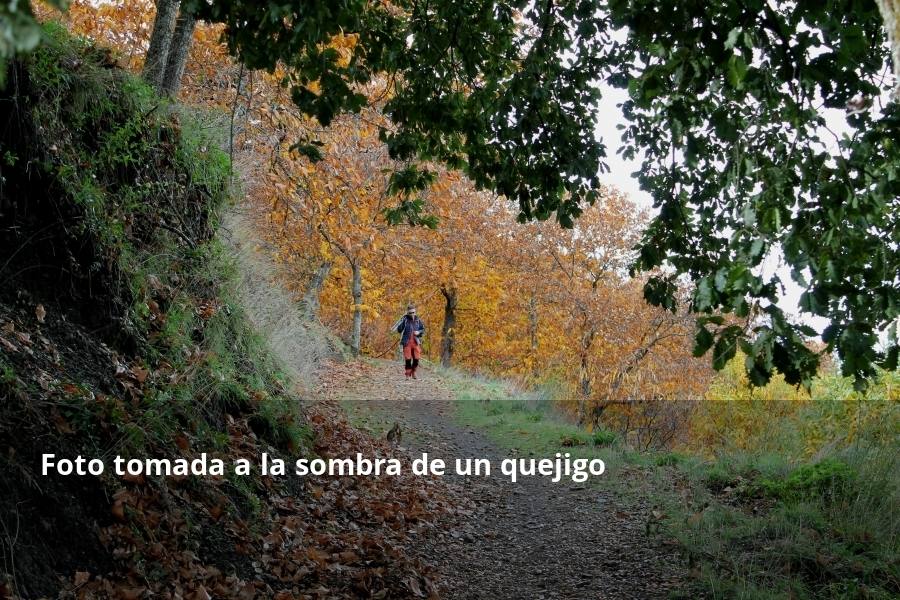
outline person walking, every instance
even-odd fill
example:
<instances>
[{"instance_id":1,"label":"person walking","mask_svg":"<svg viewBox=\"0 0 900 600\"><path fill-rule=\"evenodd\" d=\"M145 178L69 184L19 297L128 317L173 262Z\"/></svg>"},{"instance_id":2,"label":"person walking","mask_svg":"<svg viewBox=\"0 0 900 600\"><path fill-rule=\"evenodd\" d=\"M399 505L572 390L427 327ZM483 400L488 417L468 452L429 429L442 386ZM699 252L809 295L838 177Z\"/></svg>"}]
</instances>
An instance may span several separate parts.
<instances>
[{"instance_id":1,"label":"person walking","mask_svg":"<svg viewBox=\"0 0 900 600\"><path fill-rule=\"evenodd\" d=\"M416 309L413 304L409 304L405 315L400 318L393 328L396 332L401 334L401 346L405 363L405 374L407 378L416 379L416 372L421 356L421 338L424 334L425 328L423 323L416 313Z\"/></svg>"}]
</instances>

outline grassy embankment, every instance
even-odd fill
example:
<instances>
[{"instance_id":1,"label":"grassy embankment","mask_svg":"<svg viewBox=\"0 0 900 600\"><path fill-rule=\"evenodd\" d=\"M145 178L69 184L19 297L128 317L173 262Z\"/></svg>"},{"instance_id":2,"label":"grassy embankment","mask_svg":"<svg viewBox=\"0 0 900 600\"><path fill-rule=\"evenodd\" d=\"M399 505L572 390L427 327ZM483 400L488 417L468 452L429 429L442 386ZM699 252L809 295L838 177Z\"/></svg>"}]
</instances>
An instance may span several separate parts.
<instances>
[{"instance_id":1,"label":"grassy embankment","mask_svg":"<svg viewBox=\"0 0 900 600\"><path fill-rule=\"evenodd\" d=\"M3 133L0 137L0 317L2 348L0 359L0 511L3 535L0 595L53 596L71 577L116 595L125 588L90 578L118 570L149 589L176 584L180 552L189 549L227 573L253 567L234 551L242 542L232 534L264 525L269 491L258 478L226 476L223 481L143 479L128 485L112 474L86 478L39 475L42 451L68 457L197 457L200 449L222 459L254 455L262 447L286 455L303 453L311 440L291 384L247 319L240 302L234 262L217 234L220 216L232 198L231 175L220 116L189 111L156 96L143 82L119 69L109 51L71 37L60 25L45 26L45 41L36 52L12 63L0 106Z\"/></svg>"}]
</instances>

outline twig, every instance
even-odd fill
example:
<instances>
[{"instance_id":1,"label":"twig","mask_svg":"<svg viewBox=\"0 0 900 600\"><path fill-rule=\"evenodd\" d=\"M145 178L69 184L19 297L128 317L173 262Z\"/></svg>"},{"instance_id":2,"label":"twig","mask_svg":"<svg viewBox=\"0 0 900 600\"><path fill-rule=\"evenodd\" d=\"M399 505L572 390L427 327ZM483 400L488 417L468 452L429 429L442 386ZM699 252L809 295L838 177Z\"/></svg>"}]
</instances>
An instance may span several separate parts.
<instances>
[{"instance_id":1,"label":"twig","mask_svg":"<svg viewBox=\"0 0 900 600\"><path fill-rule=\"evenodd\" d=\"M12 579L12 583L14 590L18 589L17 579L15 569L14 548L18 539L20 524L20 516L18 508L20 502L15 505L15 513L16 523L14 536L10 536L5 520L0 519L0 525L2 525L5 536L6 545L9 547L9 574Z\"/></svg>"},{"instance_id":2,"label":"twig","mask_svg":"<svg viewBox=\"0 0 900 600\"><path fill-rule=\"evenodd\" d=\"M236 92L231 112L229 148L229 156L232 180L234 176L234 140L235 122L238 103L240 96L244 70L244 63L241 62L238 74L236 88Z\"/></svg>"}]
</instances>

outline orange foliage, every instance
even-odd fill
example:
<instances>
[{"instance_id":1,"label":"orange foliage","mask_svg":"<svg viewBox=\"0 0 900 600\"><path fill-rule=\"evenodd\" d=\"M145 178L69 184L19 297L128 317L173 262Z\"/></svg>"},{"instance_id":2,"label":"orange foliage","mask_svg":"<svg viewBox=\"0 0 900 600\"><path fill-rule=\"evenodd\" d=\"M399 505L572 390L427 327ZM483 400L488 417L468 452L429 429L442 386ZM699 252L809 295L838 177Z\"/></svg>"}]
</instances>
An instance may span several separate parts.
<instances>
[{"instance_id":1,"label":"orange foliage","mask_svg":"<svg viewBox=\"0 0 900 600\"><path fill-rule=\"evenodd\" d=\"M199 25L194 38L180 99L188 104L215 109L231 117L225 126L234 132L234 160L243 185L247 207L257 219L263 247L281 267L286 287L302 298L321 265L331 266L321 291L321 320L333 330L350 333L355 312L362 316L361 351L373 356L392 356L398 343L390 328L409 302L415 302L426 324L425 355L436 362L441 357L442 326L451 296L455 302L452 363L469 369L516 377L532 384L554 380L563 404L586 420L607 406L631 419L640 401L655 398L682 399L701 395L709 378L708 366L690 356L692 321L684 314L671 314L649 306L642 300L642 281L631 279L626 272L647 215L617 190L607 189L595 206L588 207L571 231L551 222L516 224L516 209L504 200L478 190L462 174L431 166L438 174L436 183L422 195L429 213L439 217L438 229L387 225L382 211L396 203L387 190L388 173L397 166L378 139L379 129L392 127L378 108L390 91L388 83L378 81L365 90L372 106L358 115L341 115L325 130L296 111L281 83L286 73L246 73L228 57L217 28ZM69 15L70 27L117 49L124 64L138 71L153 15L153 4L147 0L96 6L86 0L75 0ZM322 139L323 160L315 164L291 149L292 144L310 134ZM348 57L355 38L337 37L332 45ZM352 272L358 270L362 286L358 298L352 296Z\"/></svg>"}]
</instances>

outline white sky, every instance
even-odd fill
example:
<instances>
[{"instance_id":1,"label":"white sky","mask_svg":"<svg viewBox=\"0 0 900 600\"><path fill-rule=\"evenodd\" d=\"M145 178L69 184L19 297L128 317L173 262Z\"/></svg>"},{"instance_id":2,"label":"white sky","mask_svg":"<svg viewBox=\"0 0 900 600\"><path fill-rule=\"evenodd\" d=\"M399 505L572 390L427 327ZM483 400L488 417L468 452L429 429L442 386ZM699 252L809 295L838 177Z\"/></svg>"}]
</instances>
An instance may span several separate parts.
<instances>
[{"instance_id":1,"label":"white sky","mask_svg":"<svg viewBox=\"0 0 900 600\"><path fill-rule=\"evenodd\" d=\"M652 198L648 193L640 189L639 183L633 174L641 169L640 156L632 160L627 160L617 153L622 144L621 139L622 132L616 126L625 122L618 105L628 99L627 90L620 89L602 85L603 96L599 109L601 113L597 129L607 147L607 156L606 160L611 172L600 175L602 182L614 186L624 192L640 206L652 210ZM783 266L779 266L779 258L771 256L764 261L763 270L769 272L776 269L785 287L785 291L777 305L789 314L800 316L799 300L803 290L791 279L789 270ZM802 321L821 333L828 323L828 319L802 314ZM841 132L848 130L841 114L832 114L828 120L833 131Z\"/></svg>"},{"instance_id":2,"label":"white sky","mask_svg":"<svg viewBox=\"0 0 900 600\"><path fill-rule=\"evenodd\" d=\"M637 179L632 177L632 173L639 170L641 165L638 159L628 161L616 153L622 145L621 139L622 131L618 130L615 126L626 123L618 106L629 98L626 90L611 87L607 85L601 86L603 95L600 105L600 116L597 130L607 147L607 156L606 161L610 168L610 172L601 175L603 182L612 185L624 192L640 206L650 209L652 205L652 200L650 195L640 189Z\"/></svg>"}]
</instances>

